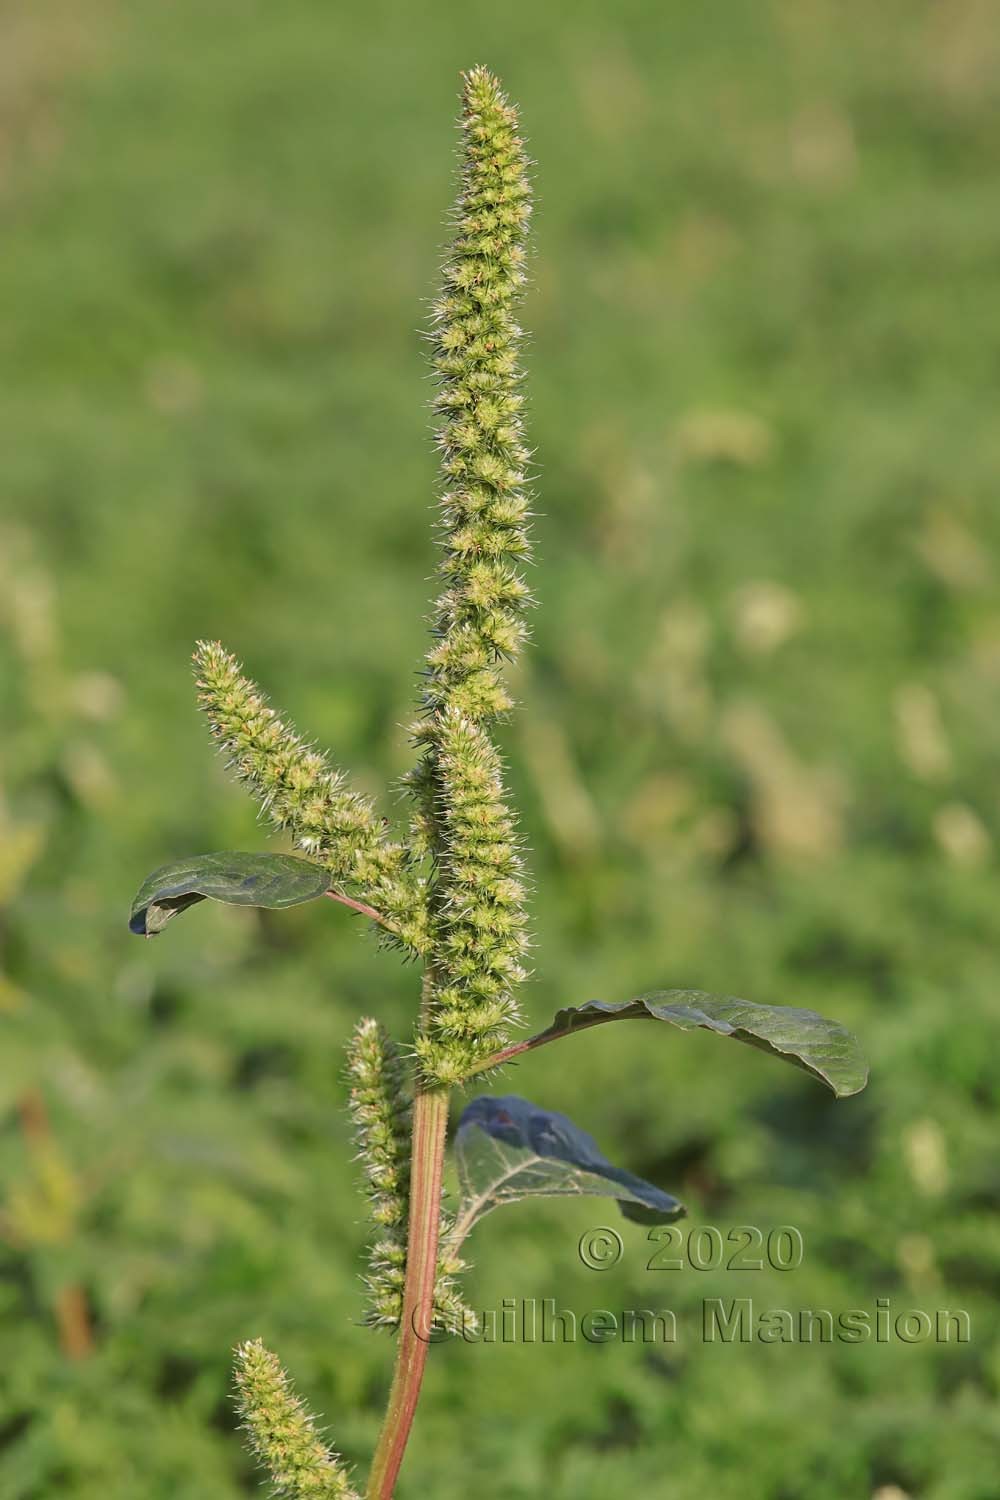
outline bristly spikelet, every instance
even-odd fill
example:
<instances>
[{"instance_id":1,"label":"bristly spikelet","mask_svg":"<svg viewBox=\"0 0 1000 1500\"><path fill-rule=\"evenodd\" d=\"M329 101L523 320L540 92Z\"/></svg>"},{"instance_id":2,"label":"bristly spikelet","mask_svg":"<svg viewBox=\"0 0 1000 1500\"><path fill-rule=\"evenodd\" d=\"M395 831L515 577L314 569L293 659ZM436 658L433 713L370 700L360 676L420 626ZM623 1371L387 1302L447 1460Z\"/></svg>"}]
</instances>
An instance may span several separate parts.
<instances>
[{"instance_id":1,"label":"bristly spikelet","mask_svg":"<svg viewBox=\"0 0 1000 1500\"><path fill-rule=\"evenodd\" d=\"M369 1249L369 1270L364 1280L368 1299L365 1320L369 1325L396 1328L400 1323L406 1259L412 1108L405 1068L396 1044L376 1019L366 1017L358 1021L347 1048L349 1104L376 1237ZM442 1252L435 1291L434 1314L437 1325L453 1333L475 1330L476 1319L454 1290L453 1280L466 1266L456 1255Z\"/></svg>"},{"instance_id":2,"label":"bristly spikelet","mask_svg":"<svg viewBox=\"0 0 1000 1500\"><path fill-rule=\"evenodd\" d=\"M434 308L433 363L440 383L434 405L442 420L437 430L445 490L442 498L445 589L436 606L435 645L429 655L424 704L430 712L450 705L479 722L511 707L497 668L500 661L515 657L526 634L523 617L530 595L518 567L529 554L524 470L529 457L523 438L518 350L522 334L513 314L524 280L525 244L530 208L526 155L517 131L517 116L491 74L479 67L466 75L464 88L462 185L454 220L455 232L444 267L444 289Z\"/></svg>"},{"instance_id":3,"label":"bristly spikelet","mask_svg":"<svg viewBox=\"0 0 1000 1500\"><path fill-rule=\"evenodd\" d=\"M439 1256L436 1277L433 1310L433 1322L435 1327L454 1335L473 1337L479 1332L480 1325L477 1315L465 1302L455 1287L455 1279L468 1268L466 1262L457 1255L443 1249ZM445 1244L454 1224L449 1216L442 1214L440 1229L443 1243Z\"/></svg>"},{"instance_id":4,"label":"bristly spikelet","mask_svg":"<svg viewBox=\"0 0 1000 1500\"><path fill-rule=\"evenodd\" d=\"M305 742L279 717L255 683L243 674L239 662L216 642L198 642L194 657L200 704L208 718L213 737L229 757L230 767L259 800L263 812L277 828L289 829L297 846L329 871L335 884L357 892L383 915L385 930L405 947L422 954L427 946L426 898L405 846L391 841L370 800L351 791L323 755Z\"/></svg>"},{"instance_id":5,"label":"bristly spikelet","mask_svg":"<svg viewBox=\"0 0 1000 1500\"><path fill-rule=\"evenodd\" d=\"M436 908L436 985L429 1020L416 1045L424 1073L445 1082L456 1082L499 1047L507 1027L518 1020L514 990L524 975L522 961L526 947L523 877L512 818L504 802L498 752L482 728L453 709L440 714L436 750L439 779L438 821L442 837Z\"/></svg>"},{"instance_id":6,"label":"bristly spikelet","mask_svg":"<svg viewBox=\"0 0 1000 1500\"><path fill-rule=\"evenodd\" d=\"M338 1458L318 1437L314 1418L297 1395L279 1361L258 1339L237 1346L235 1368L237 1404L248 1438L248 1445L270 1474L274 1496L289 1500L359 1500Z\"/></svg>"},{"instance_id":7,"label":"bristly spikelet","mask_svg":"<svg viewBox=\"0 0 1000 1500\"><path fill-rule=\"evenodd\" d=\"M431 849L437 862L430 900L435 981L417 1051L424 1077L430 1083L456 1084L502 1043L506 1026L517 1017L512 991L523 976L524 893L511 820L504 803L500 763L484 727L512 705L501 677L503 662L515 658L525 637L524 615L530 597L519 567L529 554L525 468L529 457L522 431L518 349L522 334L513 314L524 280L525 242L530 209L527 161L515 113L491 74L479 67L465 76L462 183L433 333L444 494L442 499L445 590L438 599L423 695L423 715L414 732L424 755L409 784L419 803L413 834Z\"/></svg>"},{"instance_id":8,"label":"bristly spikelet","mask_svg":"<svg viewBox=\"0 0 1000 1500\"><path fill-rule=\"evenodd\" d=\"M394 1042L376 1020L363 1017L357 1024L347 1050L350 1113L354 1126L359 1158L362 1162L371 1218L378 1235L369 1252L369 1273L365 1279L368 1296L367 1323L395 1326L399 1320L406 1253L411 1125L411 1104L404 1067Z\"/></svg>"}]
</instances>

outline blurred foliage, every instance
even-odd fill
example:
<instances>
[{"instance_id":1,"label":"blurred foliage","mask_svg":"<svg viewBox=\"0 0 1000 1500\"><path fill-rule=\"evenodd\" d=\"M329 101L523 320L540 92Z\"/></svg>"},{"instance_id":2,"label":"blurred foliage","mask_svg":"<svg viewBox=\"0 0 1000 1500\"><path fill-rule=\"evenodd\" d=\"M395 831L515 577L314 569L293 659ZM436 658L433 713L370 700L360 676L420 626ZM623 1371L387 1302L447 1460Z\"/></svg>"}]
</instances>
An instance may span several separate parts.
<instances>
[{"instance_id":1,"label":"blurred foliage","mask_svg":"<svg viewBox=\"0 0 1000 1500\"><path fill-rule=\"evenodd\" d=\"M527 1205L472 1236L471 1303L552 1296L565 1308L674 1307L683 1333L673 1347L458 1345L436 1347L400 1495L600 1498L634 1489L682 1500L900 1499L995 1500L1000 1429L997 999L1000 677L996 489L998 28L989 0L562 3L367 4L43 0L5 6L0 125L1 302L0 761L0 1240L5 1358L0 1376L0 1491L11 1500L221 1500L258 1491L232 1427L230 1349L261 1334L359 1466L370 1454L389 1375L388 1341L358 1327L361 1229L344 1103L342 1043L362 1010L401 1030L416 1003L414 970L385 957L329 902L277 914L205 906L152 946L128 935L127 903L150 868L203 849L264 847L264 834L206 743L185 661L197 637L224 639L297 721L373 792L400 775L433 563L428 513L435 479L419 321L436 279L460 68L487 61L519 100L538 169L530 392L539 477L536 637L505 743L533 854L536 974L524 997L532 1024L565 1005L674 985L813 1006L858 1030L874 1064L868 1093L838 1105L813 1081L710 1038L615 1027L527 1058L505 1085L574 1116L616 1160L685 1198L695 1223L798 1225L806 1255L795 1273L646 1272L650 1248L634 1226L614 1272L587 1272L574 1247L595 1216L586 1204ZM750 1295L763 1307L966 1307L974 1334L967 1345L703 1346L695 1331L702 1297Z\"/></svg>"}]
</instances>

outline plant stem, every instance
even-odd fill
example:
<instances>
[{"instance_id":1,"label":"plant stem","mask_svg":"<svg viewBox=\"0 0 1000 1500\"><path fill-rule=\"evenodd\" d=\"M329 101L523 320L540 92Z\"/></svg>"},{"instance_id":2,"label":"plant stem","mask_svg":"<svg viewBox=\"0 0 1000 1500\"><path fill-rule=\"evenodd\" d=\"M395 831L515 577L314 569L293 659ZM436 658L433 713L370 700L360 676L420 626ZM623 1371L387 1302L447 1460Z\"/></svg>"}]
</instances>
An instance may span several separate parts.
<instances>
[{"instance_id":1,"label":"plant stem","mask_svg":"<svg viewBox=\"0 0 1000 1500\"><path fill-rule=\"evenodd\" d=\"M543 1032L510 1045L490 1055L470 1068L467 1076L472 1077L479 1073L503 1066L525 1053L547 1044L606 1021L607 1016L596 1016L591 1019L576 1018L573 1024L561 1028L551 1027Z\"/></svg>"},{"instance_id":2,"label":"plant stem","mask_svg":"<svg viewBox=\"0 0 1000 1500\"><path fill-rule=\"evenodd\" d=\"M489 1056L470 1068L468 1076L471 1077L483 1072L492 1070L504 1065L525 1052L533 1049L542 1043L536 1038L531 1038L511 1045ZM546 1041L556 1039L545 1036ZM560 1032L559 1036L569 1034Z\"/></svg>"},{"instance_id":3,"label":"plant stem","mask_svg":"<svg viewBox=\"0 0 1000 1500\"><path fill-rule=\"evenodd\" d=\"M364 915L378 924L392 930L385 916L369 905L354 899L338 891L330 889L325 892L326 896L359 914Z\"/></svg>"},{"instance_id":4,"label":"plant stem","mask_svg":"<svg viewBox=\"0 0 1000 1500\"><path fill-rule=\"evenodd\" d=\"M408 1242L402 1310L395 1369L386 1414L372 1464L367 1494L370 1500L390 1500L401 1465L419 1397L431 1334L439 1239L443 1163L448 1112L448 1090L418 1090L414 1101Z\"/></svg>"}]
</instances>

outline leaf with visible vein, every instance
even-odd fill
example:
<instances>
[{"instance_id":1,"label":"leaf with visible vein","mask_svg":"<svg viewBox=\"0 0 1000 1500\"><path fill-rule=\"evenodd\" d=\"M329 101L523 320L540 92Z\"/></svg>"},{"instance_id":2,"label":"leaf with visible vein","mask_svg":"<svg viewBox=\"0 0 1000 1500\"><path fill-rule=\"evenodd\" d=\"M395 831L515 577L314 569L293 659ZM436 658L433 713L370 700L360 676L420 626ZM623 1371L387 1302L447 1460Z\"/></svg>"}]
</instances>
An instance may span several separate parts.
<instances>
[{"instance_id":1,"label":"leaf with visible vein","mask_svg":"<svg viewBox=\"0 0 1000 1500\"><path fill-rule=\"evenodd\" d=\"M512 1056L583 1029L617 1020L661 1020L685 1030L701 1028L738 1040L782 1058L822 1081L840 1098L860 1092L868 1081L868 1069L855 1036L840 1024L805 1008L762 1004L690 990L666 990L618 1003L595 1001L558 1011L548 1029L509 1050Z\"/></svg>"},{"instance_id":2,"label":"leaf with visible vein","mask_svg":"<svg viewBox=\"0 0 1000 1500\"><path fill-rule=\"evenodd\" d=\"M141 886L131 907L129 926L133 934L155 936L174 915L205 899L230 904L280 909L310 901L324 895L330 886L329 872L304 860L276 853L223 852L197 856L163 866L148 877Z\"/></svg>"},{"instance_id":3,"label":"leaf with visible vein","mask_svg":"<svg viewBox=\"0 0 1000 1500\"><path fill-rule=\"evenodd\" d=\"M500 1205L531 1197L588 1195L616 1199L625 1217L647 1224L672 1222L686 1213L678 1199L609 1162L591 1137L562 1114L542 1108L514 1095L503 1096L481 1096L471 1101L461 1116L454 1144L461 1194L452 1243L458 1245L479 1219Z\"/></svg>"}]
</instances>

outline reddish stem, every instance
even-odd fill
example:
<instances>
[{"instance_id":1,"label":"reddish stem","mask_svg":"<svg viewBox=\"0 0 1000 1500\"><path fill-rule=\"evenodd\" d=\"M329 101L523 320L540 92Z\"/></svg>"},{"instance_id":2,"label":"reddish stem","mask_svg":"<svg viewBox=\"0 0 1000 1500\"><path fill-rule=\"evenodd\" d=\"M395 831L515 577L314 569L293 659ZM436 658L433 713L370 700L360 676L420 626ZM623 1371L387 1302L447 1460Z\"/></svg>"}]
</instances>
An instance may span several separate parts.
<instances>
[{"instance_id":1,"label":"reddish stem","mask_svg":"<svg viewBox=\"0 0 1000 1500\"><path fill-rule=\"evenodd\" d=\"M540 1040L536 1038L531 1038L510 1046L492 1055L474 1068L468 1076L474 1076L479 1073L498 1067L510 1061L521 1054L541 1044ZM556 1038L544 1037L545 1042ZM564 1035L569 1033L558 1033Z\"/></svg>"},{"instance_id":2,"label":"reddish stem","mask_svg":"<svg viewBox=\"0 0 1000 1500\"><path fill-rule=\"evenodd\" d=\"M526 1052L599 1024L605 1023L609 1017L601 1015L591 1019L577 1020L571 1025L557 1029L553 1027L524 1040L511 1045L490 1056L471 1070L469 1077L499 1067Z\"/></svg>"},{"instance_id":3,"label":"reddish stem","mask_svg":"<svg viewBox=\"0 0 1000 1500\"><path fill-rule=\"evenodd\" d=\"M432 1334L433 1307L438 1251L443 1163L448 1112L448 1091L419 1091L414 1102L409 1224L406 1271L396 1364L385 1419L373 1460L367 1492L368 1500L391 1500L414 1418Z\"/></svg>"},{"instance_id":4,"label":"reddish stem","mask_svg":"<svg viewBox=\"0 0 1000 1500\"><path fill-rule=\"evenodd\" d=\"M327 897L372 920L383 926L388 926L385 916L372 907L331 889L326 891Z\"/></svg>"}]
</instances>

